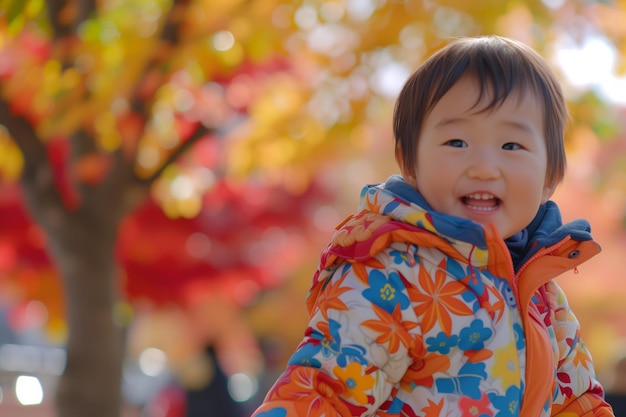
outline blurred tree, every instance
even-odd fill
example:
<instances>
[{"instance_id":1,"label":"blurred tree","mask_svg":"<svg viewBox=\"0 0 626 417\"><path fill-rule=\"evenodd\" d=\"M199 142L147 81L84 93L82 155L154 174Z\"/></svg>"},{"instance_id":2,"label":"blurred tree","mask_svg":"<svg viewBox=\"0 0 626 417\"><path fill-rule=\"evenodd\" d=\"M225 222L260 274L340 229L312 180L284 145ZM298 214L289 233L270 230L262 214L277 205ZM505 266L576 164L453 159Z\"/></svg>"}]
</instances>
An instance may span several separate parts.
<instances>
[{"instance_id":1,"label":"blurred tree","mask_svg":"<svg viewBox=\"0 0 626 417\"><path fill-rule=\"evenodd\" d=\"M267 260L290 254L290 266L297 264L295 238L327 196L325 187L338 185L333 175L361 178L385 165L378 150L389 147L389 122L392 100L405 78L422 59L451 36L495 33L515 37L546 53L562 38L579 42L591 32L609 37L620 51L626 50L626 34L617 16L623 16L624 2L560 1L364 1L124 0L0 0L0 126L0 173L7 184L19 180L20 192L8 186L0 201L28 232L9 235L0 248L0 264L5 271L19 265L18 284L26 288L54 288L54 270L62 277L65 306L51 309L68 320L67 365L58 390L59 417L118 415L124 339L122 330L128 318L119 297L163 303L184 301L185 287L175 279L186 270L189 283L203 282L209 276L229 283L247 279L260 288L276 284L290 272ZM346 174L335 162L368 152L375 157ZM576 122L601 127L615 123L581 111ZM36 227L32 227L19 205L20 194ZM258 244L270 238L276 253ZM285 227L295 228L289 234L271 233ZM54 269L48 264L44 248L54 262Z\"/></svg>"},{"instance_id":2,"label":"blurred tree","mask_svg":"<svg viewBox=\"0 0 626 417\"><path fill-rule=\"evenodd\" d=\"M252 39L256 44L232 47L232 33L218 30L229 14L242 7L240 2L139 1L123 2L63 1L4 1L0 25L2 35L0 123L6 128L2 137L6 152L3 164L5 179L20 178L21 189L30 216L45 231L45 242L35 233L30 236L33 246L46 247L63 282L68 328L66 368L58 386L57 397L59 416L113 416L119 414L124 343L124 312L118 293L120 270L115 254L121 220L149 196L150 186L154 186L153 198L171 218L193 218L199 213L202 195L209 188L216 188L211 196L228 200L228 187L214 186L218 161L207 161L211 170L186 174L184 165L172 166L190 146L200 141L214 141L213 132L237 121L237 109L228 105L221 90L235 74L235 67L253 83L256 69L267 61L272 69L278 69L281 63L268 57L278 30ZM222 214L248 210L245 214L270 213L272 207L297 213L297 195L285 196L269 207L246 204L241 199L280 198L280 190L263 187L241 189L241 194L226 202L235 206L222 209ZM146 267L136 254L143 248L132 247L133 229L120 244L131 243L123 261L130 271ZM244 229L252 243L268 226L283 226L297 218L289 215L283 222L268 218L254 230ZM167 218L157 216L137 227L163 232L159 225ZM145 272L153 275L144 292L157 288L160 276L153 267ZM247 221L244 215L223 225L244 234L236 221ZM210 263L194 270L197 276L211 276ZM255 278L243 262L233 261L245 277ZM244 8L250 21L263 9ZM172 260L183 251L185 246L170 247ZM204 145L201 159L216 158ZM137 284L127 286L131 297L139 293ZM244 99L234 91L231 98L245 107ZM204 229L196 219L197 238L201 240ZM171 302L178 291L167 285ZM265 20L259 18L255 28L262 31ZM155 241L142 250L146 254L155 248ZM308 184L297 193L305 194ZM231 253L226 245L221 251Z\"/></svg>"}]
</instances>

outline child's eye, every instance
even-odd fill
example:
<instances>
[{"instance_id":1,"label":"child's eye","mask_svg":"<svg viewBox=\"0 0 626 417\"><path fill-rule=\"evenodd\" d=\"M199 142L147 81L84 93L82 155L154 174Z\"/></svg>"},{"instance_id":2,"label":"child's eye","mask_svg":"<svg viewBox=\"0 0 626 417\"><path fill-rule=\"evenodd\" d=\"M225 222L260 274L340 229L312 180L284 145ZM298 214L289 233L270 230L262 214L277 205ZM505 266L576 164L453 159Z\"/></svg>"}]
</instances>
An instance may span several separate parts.
<instances>
[{"instance_id":1,"label":"child's eye","mask_svg":"<svg viewBox=\"0 0 626 417\"><path fill-rule=\"evenodd\" d=\"M517 150L522 149L522 147L521 145L517 143L509 142L510 143L505 143L502 147L502 149L507 150Z\"/></svg>"},{"instance_id":2,"label":"child's eye","mask_svg":"<svg viewBox=\"0 0 626 417\"><path fill-rule=\"evenodd\" d=\"M460 148L467 147L467 143L464 141L460 139L451 139L444 143L447 145L453 147Z\"/></svg>"}]
</instances>

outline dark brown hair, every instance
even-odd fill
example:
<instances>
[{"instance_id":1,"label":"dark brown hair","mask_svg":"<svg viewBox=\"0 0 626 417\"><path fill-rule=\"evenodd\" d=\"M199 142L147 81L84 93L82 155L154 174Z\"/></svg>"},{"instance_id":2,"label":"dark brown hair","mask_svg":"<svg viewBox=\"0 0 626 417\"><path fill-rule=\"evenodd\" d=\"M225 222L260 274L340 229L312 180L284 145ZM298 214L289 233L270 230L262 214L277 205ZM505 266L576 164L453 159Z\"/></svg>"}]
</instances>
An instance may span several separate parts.
<instances>
[{"instance_id":1,"label":"dark brown hair","mask_svg":"<svg viewBox=\"0 0 626 417\"><path fill-rule=\"evenodd\" d=\"M408 79L400 93L395 105L394 114L394 131L397 159L404 172L415 172L417 156L417 145L423 120L444 95L460 78L469 76L479 83L481 98L485 93L493 96L491 102L481 111L487 111L498 107L513 93L517 94L527 91L533 92L542 102L543 107L548 164L546 176L546 186L555 187L564 177L566 162L563 139L565 126L568 119L567 109L561 88L555 76L545 60L531 48L519 42L506 38L491 35L456 39L427 59Z\"/></svg>"}]
</instances>

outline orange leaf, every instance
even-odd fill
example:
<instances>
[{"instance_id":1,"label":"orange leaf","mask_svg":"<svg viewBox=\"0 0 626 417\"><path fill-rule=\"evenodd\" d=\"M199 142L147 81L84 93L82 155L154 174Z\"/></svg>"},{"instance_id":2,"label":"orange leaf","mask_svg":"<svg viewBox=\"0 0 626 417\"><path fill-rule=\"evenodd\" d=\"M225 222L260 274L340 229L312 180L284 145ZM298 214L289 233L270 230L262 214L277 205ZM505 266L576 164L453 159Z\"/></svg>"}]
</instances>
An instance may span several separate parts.
<instances>
[{"instance_id":1,"label":"orange leaf","mask_svg":"<svg viewBox=\"0 0 626 417\"><path fill-rule=\"evenodd\" d=\"M108 155L96 154L88 154L81 157L74 163L73 170L75 176L78 181L88 184L93 185L100 183L109 171L111 167L111 159Z\"/></svg>"}]
</instances>

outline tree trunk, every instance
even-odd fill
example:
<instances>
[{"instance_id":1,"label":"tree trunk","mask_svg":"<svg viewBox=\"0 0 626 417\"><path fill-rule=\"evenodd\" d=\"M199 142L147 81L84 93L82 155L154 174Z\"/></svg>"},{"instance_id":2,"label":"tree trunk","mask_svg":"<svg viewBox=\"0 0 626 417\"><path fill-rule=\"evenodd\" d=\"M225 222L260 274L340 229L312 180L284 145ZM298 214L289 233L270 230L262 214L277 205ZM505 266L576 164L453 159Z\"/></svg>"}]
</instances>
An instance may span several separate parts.
<instances>
[{"instance_id":1,"label":"tree trunk","mask_svg":"<svg viewBox=\"0 0 626 417\"><path fill-rule=\"evenodd\" d=\"M22 152L24 163L21 182L26 204L34 221L42 227L48 239L48 250L63 281L69 334L66 347L67 363L57 388L57 405L58 417L119 417L122 407L122 394L121 390L125 345L123 323L116 321L115 314L118 297L118 271L114 253L118 229L122 219L147 196L151 185L167 167L198 140L210 132L200 124L190 137L170 152L163 164L146 178L136 177L134 170L135 157L133 147L122 147L110 153L104 152L96 145L91 128L80 128L68 135L71 151L67 163L70 168L86 154L110 158L111 168L98 184L81 182L79 178L70 178L78 200L76 206L66 204L54 177L46 146L39 138L34 126L22 116L13 114L8 103L0 99L0 125L4 125ZM96 0L77 0L77 9L68 15L68 2L59 0L46 1L55 40L71 39L75 31L96 9ZM175 0L162 29L161 41L175 48L177 44L182 7L187 7L188 1ZM141 99L141 87L128 94L133 113L145 121L147 109ZM160 68L166 54L160 53L146 64L145 74ZM68 55L62 63L67 67L74 65L74 58Z\"/></svg>"},{"instance_id":2,"label":"tree trunk","mask_svg":"<svg viewBox=\"0 0 626 417\"><path fill-rule=\"evenodd\" d=\"M123 331L113 318L117 301L116 271L113 253L114 243L110 231L102 230L103 224L90 221L73 221L63 236L50 236L50 248L64 282L69 333L66 347L67 361L65 370L60 378L57 393L57 404L58 417L118 417L121 409L121 382L124 353L124 342ZM110 225L113 231L117 229L117 225Z\"/></svg>"},{"instance_id":3,"label":"tree trunk","mask_svg":"<svg viewBox=\"0 0 626 417\"><path fill-rule=\"evenodd\" d=\"M66 367L60 379L57 392L58 417L118 417L121 409L121 381L124 352L123 330L113 319L118 296L116 263L114 257L114 249L120 222L129 209L132 167L117 152L115 169L97 186L78 185L80 200L79 206L72 209L65 205L55 184L45 147L27 121L19 117L10 117L8 106L0 100L0 120L9 130L22 150L25 160L21 181L25 203L34 220L42 227L48 239L48 250L62 280L65 292L66 312L69 333L66 348ZM75 148L80 149L80 136L74 138Z\"/></svg>"}]
</instances>

